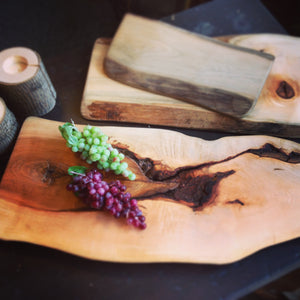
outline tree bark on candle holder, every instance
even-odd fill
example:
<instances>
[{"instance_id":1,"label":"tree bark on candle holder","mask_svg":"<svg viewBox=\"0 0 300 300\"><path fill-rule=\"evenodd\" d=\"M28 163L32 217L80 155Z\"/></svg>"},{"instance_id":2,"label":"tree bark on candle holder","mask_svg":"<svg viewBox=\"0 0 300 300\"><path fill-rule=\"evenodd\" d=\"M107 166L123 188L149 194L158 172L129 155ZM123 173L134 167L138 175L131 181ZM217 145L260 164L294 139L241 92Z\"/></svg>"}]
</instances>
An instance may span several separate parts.
<instances>
[{"instance_id":1,"label":"tree bark on candle holder","mask_svg":"<svg viewBox=\"0 0 300 300\"><path fill-rule=\"evenodd\" d=\"M41 116L52 110L56 102L56 92L53 86L42 61L38 53L26 48L17 47L4 50L0 54L0 76L0 92L3 97L5 97L7 104L16 115L21 117L34 116Z\"/></svg>"},{"instance_id":2,"label":"tree bark on candle holder","mask_svg":"<svg viewBox=\"0 0 300 300\"><path fill-rule=\"evenodd\" d=\"M0 155L1 155L7 151L13 143L17 133L18 125L17 121L14 115L6 106L2 98L0 98Z\"/></svg>"}]
</instances>

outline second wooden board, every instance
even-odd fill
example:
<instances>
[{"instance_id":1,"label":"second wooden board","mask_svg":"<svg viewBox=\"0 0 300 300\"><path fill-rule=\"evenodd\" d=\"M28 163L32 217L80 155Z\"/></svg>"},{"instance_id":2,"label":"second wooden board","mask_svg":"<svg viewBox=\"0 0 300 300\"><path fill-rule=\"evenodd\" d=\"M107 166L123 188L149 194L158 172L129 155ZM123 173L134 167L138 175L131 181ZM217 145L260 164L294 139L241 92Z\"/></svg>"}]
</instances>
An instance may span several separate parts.
<instances>
[{"instance_id":1,"label":"second wooden board","mask_svg":"<svg viewBox=\"0 0 300 300\"><path fill-rule=\"evenodd\" d=\"M120 25L114 37L104 62L106 73L112 78L126 84L152 92L173 97L191 103L225 114L237 117L245 116L255 104L271 68L274 57L269 54L230 44L198 34L187 31L160 21L148 19L143 17L127 14Z\"/></svg>"},{"instance_id":2,"label":"second wooden board","mask_svg":"<svg viewBox=\"0 0 300 300\"><path fill-rule=\"evenodd\" d=\"M84 118L93 120L125 122L178 127L212 130L225 132L254 134L259 133L288 137L300 137L300 98L299 94L300 88L300 55L298 49L300 45L300 38L281 35L260 34L262 35L248 35L223 38L226 42L271 53L276 57L272 69L256 105L249 115L240 119L230 117L172 98L140 90L118 82L109 78L104 72L103 61L109 48L111 39L97 39L93 49L81 104L81 113Z\"/></svg>"}]
</instances>

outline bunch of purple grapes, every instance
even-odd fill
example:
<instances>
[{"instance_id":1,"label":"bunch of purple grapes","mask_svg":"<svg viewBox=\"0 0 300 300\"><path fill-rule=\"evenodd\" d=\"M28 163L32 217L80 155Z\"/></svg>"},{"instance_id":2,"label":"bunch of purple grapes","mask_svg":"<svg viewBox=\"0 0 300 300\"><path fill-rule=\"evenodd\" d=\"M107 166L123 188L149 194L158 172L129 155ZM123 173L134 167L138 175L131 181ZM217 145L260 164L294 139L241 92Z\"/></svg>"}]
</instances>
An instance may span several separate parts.
<instances>
[{"instance_id":1,"label":"bunch of purple grapes","mask_svg":"<svg viewBox=\"0 0 300 300\"><path fill-rule=\"evenodd\" d=\"M146 227L145 218L138 206L138 203L136 199L132 198L130 193L126 192L126 186L122 184L118 179L110 183L105 182L101 173L97 169L93 169L84 174L78 174L73 177L73 181L67 185L67 190L72 191L90 207L99 210L107 211L117 218L124 217L127 219L127 223L141 229L145 229Z\"/></svg>"}]
</instances>

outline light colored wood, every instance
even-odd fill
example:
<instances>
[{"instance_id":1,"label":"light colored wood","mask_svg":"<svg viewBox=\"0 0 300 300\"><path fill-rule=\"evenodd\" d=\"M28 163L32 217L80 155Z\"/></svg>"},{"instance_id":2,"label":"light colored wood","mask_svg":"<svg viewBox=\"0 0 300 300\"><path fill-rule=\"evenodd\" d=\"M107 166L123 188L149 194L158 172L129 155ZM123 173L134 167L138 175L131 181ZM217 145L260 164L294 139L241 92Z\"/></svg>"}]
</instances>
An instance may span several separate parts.
<instances>
[{"instance_id":1,"label":"light colored wood","mask_svg":"<svg viewBox=\"0 0 300 300\"><path fill-rule=\"evenodd\" d=\"M250 48L269 53L276 57L270 74L266 81L264 88L256 105L246 118L247 120L251 120L259 122L265 121L300 125L300 54L299 50L300 46L300 38L282 35L270 34L263 34L261 35L253 35L237 36L230 39L230 43L232 44Z\"/></svg>"},{"instance_id":2,"label":"light colored wood","mask_svg":"<svg viewBox=\"0 0 300 300\"><path fill-rule=\"evenodd\" d=\"M0 100L0 155L1 155L8 151L12 146L17 136L18 124L16 119L13 113L7 108L5 103L3 99L1 97Z\"/></svg>"},{"instance_id":3,"label":"light colored wood","mask_svg":"<svg viewBox=\"0 0 300 300\"><path fill-rule=\"evenodd\" d=\"M111 78L126 84L152 92L165 95L189 102L222 113L237 117L245 116L255 104L271 68L274 57L268 54L232 45L204 36L183 30L160 21L153 20L130 14L126 14L113 39L104 62L106 74Z\"/></svg>"},{"instance_id":4,"label":"light colored wood","mask_svg":"<svg viewBox=\"0 0 300 300\"><path fill-rule=\"evenodd\" d=\"M300 54L296 51L300 46L300 39L290 36L266 34L256 34L222 38L222 40L242 46L249 41L252 42L246 45L257 50L262 50L262 41L264 41L263 49L276 57L269 76L256 105L248 116L240 119L232 118L182 101L137 89L110 79L103 71L103 61L110 44L110 39L97 39L93 49L81 105L81 113L85 119L96 120L141 123L148 124L212 130L239 133L258 133L269 134L286 137L300 137L300 85ZM279 85L284 81L292 86L295 94L291 99L284 99L276 93Z\"/></svg>"},{"instance_id":5,"label":"light colored wood","mask_svg":"<svg viewBox=\"0 0 300 300\"><path fill-rule=\"evenodd\" d=\"M6 49L0 52L0 93L6 100L10 107L16 115L23 118L29 116L41 116L52 110L56 102L56 93L42 61L38 53L30 49L22 47L15 47L13 48Z\"/></svg>"},{"instance_id":6,"label":"light colored wood","mask_svg":"<svg viewBox=\"0 0 300 300\"><path fill-rule=\"evenodd\" d=\"M101 127L103 131L110 136L110 143L135 155L136 159L126 158L130 168L138 175L134 182L123 181L134 197L138 197L140 206L145 216L148 227L142 231L126 225L124 220L118 220L105 213L86 210L83 204L71 193L65 190L65 186L68 182L67 168L71 165L83 164L78 155L70 151L57 129L62 123L36 118L28 118L24 124L1 183L0 194L0 237L5 240L25 241L54 248L88 258L119 262L183 262L223 264L239 260L259 250L300 236L300 163L300 145L287 140L265 136L251 136L227 137L213 141L206 141L168 130L118 127ZM154 163L148 172L143 171L138 165L145 161ZM111 180L113 175L105 175L107 180ZM151 179L151 175L160 179ZM202 197L203 203L197 201Z\"/></svg>"}]
</instances>

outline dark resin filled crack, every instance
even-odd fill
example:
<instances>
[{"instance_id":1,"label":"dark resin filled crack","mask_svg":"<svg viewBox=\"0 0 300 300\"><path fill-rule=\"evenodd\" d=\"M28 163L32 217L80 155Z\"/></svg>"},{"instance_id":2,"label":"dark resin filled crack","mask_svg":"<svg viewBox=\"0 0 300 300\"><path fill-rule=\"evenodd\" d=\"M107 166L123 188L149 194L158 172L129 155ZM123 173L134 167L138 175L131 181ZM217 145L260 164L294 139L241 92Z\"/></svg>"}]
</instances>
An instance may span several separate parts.
<instances>
[{"instance_id":1,"label":"dark resin filled crack","mask_svg":"<svg viewBox=\"0 0 300 300\"><path fill-rule=\"evenodd\" d=\"M295 152L293 151L288 154L286 154L283 150L276 147L269 143L267 143L260 148L256 149L249 149L235 155L236 156L231 156L219 161L208 162L194 166L186 166L174 169L175 170L165 170L161 169L156 171L156 165L164 167L160 162L155 162L149 158L139 158L136 154L129 150L125 148L119 147L118 150L128 157L135 161L142 171L149 179L161 181L175 177L176 177L179 172L186 170L192 170L210 166L225 162L233 159L247 153L251 153L260 157L267 157L283 161L290 163L300 163L300 153Z\"/></svg>"},{"instance_id":2,"label":"dark resin filled crack","mask_svg":"<svg viewBox=\"0 0 300 300\"><path fill-rule=\"evenodd\" d=\"M213 174L198 176L194 176L187 170L180 173L177 178L176 178L179 182L178 186L174 189L162 194L158 194L155 196L162 196L166 198L172 199L176 201L182 202L186 204L194 209L198 209L202 208L214 200L217 195L217 187L220 181L225 178L235 173L236 171L232 170L225 172L218 172Z\"/></svg>"},{"instance_id":3,"label":"dark resin filled crack","mask_svg":"<svg viewBox=\"0 0 300 300\"><path fill-rule=\"evenodd\" d=\"M249 153L262 157L266 157L290 163L300 163L300 153L294 152L293 151L288 154L281 149L276 147L269 143L267 143L258 149L249 149L219 161L208 162L194 166L186 166L174 169L175 170L169 170L167 166L162 165L160 161L154 161L149 158L140 158L134 153L121 147L118 149L128 157L135 161L145 176L149 178L153 182L157 181L164 182L177 182L176 187L163 192L155 190L154 189L153 194L139 197L140 200L145 199L162 197L183 203L195 209L199 210L212 203L218 194L218 185L221 180L235 173L235 170L231 170L224 172L220 172L209 174L203 174L201 170L208 167L232 160L242 155ZM242 206L246 205L241 201L237 199L232 201L228 201L227 204L237 204Z\"/></svg>"},{"instance_id":4,"label":"dark resin filled crack","mask_svg":"<svg viewBox=\"0 0 300 300\"><path fill-rule=\"evenodd\" d=\"M236 199L232 201L228 201L225 203L230 204L238 204L242 206L246 205L241 201L242 200Z\"/></svg>"}]
</instances>

